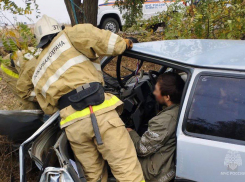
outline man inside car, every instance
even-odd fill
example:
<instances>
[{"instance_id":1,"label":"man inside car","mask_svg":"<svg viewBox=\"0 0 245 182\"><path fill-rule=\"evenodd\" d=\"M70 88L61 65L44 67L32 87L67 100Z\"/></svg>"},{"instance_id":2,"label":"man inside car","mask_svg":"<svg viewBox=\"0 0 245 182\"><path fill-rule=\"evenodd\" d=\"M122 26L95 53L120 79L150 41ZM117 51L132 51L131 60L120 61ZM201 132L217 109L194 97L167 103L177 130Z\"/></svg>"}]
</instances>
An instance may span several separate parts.
<instances>
[{"instance_id":1,"label":"man inside car","mask_svg":"<svg viewBox=\"0 0 245 182\"><path fill-rule=\"evenodd\" d=\"M177 74L169 72L163 74L158 77L157 82L155 86L154 94L158 103L164 105L163 110L150 120L148 126L148 130L140 137L137 132L130 128L127 129L134 143L140 163L141 163L144 175L146 182L150 182L156 181L167 182L173 180L175 175L175 170L174 157L176 146L176 137L175 130L176 132L177 119L179 108L179 104L181 99L182 93L184 86L184 82L181 77Z\"/></svg>"}]
</instances>

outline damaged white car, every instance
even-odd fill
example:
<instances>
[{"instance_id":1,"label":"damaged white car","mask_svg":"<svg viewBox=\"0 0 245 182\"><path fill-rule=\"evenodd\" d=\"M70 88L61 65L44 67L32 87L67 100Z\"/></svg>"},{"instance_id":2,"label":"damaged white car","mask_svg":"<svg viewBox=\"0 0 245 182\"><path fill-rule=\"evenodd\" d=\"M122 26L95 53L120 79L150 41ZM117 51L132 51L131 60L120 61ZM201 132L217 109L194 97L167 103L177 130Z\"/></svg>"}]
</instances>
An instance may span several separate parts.
<instances>
[{"instance_id":1,"label":"damaged white car","mask_svg":"<svg viewBox=\"0 0 245 182\"><path fill-rule=\"evenodd\" d=\"M185 86L179 112L178 125L176 129L177 146L176 155L176 182L202 181L206 182L229 181L244 182L245 173L245 129L245 42L228 40L168 40L134 44L134 48L117 57L103 57L101 64L106 84L104 90L118 96L124 103L124 109L121 116L126 126L132 127L141 135L147 130L149 120L156 115L160 108L152 94L157 75L167 72L179 73L185 82ZM67 181L86 182L81 165L75 159L64 131L59 129L59 111L52 116L31 136L21 144L19 153L20 161L20 182L26 181L26 156L29 154L40 170L39 181ZM40 118L40 112L23 111L18 113L17 117L10 112L0 111L1 122L15 120L17 126L26 120L32 124L28 127L32 132L40 126L35 120ZM110 172L108 181L116 181ZM15 131L16 136L22 137L22 134Z\"/></svg>"}]
</instances>

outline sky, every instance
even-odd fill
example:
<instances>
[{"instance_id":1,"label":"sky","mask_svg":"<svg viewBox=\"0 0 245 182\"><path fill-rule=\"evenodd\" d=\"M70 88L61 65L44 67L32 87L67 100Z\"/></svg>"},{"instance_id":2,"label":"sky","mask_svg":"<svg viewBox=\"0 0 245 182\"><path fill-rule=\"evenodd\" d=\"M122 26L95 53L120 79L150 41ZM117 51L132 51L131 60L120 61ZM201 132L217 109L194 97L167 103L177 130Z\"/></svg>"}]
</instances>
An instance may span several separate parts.
<instances>
[{"instance_id":1,"label":"sky","mask_svg":"<svg viewBox=\"0 0 245 182\"><path fill-rule=\"evenodd\" d=\"M36 0L36 1L39 6L40 11L41 13L41 17L44 13L45 14L55 19L60 23L70 23L70 21L68 13L65 5L64 0ZM31 12L33 13L32 15L28 15L33 21L34 22L30 22L25 16L22 16L18 15L17 18L18 22L26 22L27 24L31 24L36 22L39 19L36 19L36 15L35 11ZM14 20L13 15L7 12L4 12L4 14L10 21L14 22ZM25 0L14 0L14 2L18 5L23 7L24 3ZM0 21L4 21L5 20L1 20L0 18Z\"/></svg>"}]
</instances>

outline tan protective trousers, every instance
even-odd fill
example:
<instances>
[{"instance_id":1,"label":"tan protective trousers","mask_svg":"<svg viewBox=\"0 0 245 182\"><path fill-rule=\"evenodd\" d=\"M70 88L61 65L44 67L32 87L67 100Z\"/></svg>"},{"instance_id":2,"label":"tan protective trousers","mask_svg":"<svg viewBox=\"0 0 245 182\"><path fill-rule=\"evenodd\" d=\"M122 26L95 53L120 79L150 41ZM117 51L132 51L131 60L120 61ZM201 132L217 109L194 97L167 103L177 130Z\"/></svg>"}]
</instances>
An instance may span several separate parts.
<instances>
[{"instance_id":1,"label":"tan protective trousers","mask_svg":"<svg viewBox=\"0 0 245 182\"><path fill-rule=\"evenodd\" d=\"M69 140L73 151L75 155L82 165L85 173L85 176L88 182L95 182L99 181L103 182L107 182L107 171L105 161L107 161L115 178L120 182L144 182L144 179L142 169L137 157L136 151L132 141L123 123L115 109L106 113L96 116L100 131L103 143L103 145L97 145L95 138L91 120L90 118L83 119L72 124L65 128L68 140Z\"/></svg>"}]
</instances>

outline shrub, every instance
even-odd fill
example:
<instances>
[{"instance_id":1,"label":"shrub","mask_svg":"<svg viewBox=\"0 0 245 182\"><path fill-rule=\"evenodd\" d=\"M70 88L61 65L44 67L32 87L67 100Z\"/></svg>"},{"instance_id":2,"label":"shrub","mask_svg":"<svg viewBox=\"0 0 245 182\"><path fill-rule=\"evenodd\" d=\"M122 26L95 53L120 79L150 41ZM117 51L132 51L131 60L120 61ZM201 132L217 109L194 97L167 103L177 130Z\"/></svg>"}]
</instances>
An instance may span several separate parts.
<instances>
[{"instance_id":1,"label":"shrub","mask_svg":"<svg viewBox=\"0 0 245 182\"><path fill-rule=\"evenodd\" d=\"M188 4L185 7L179 0L175 2L167 5L168 6L167 11L160 13L156 16L154 16L150 19L142 22L145 28L147 27L151 27L155 24L164 22L165 26L163 32L164 39L186 39L190 38L207 39L245 39L245 1L237 0L229 1L231 0L202 0L197 3L191 4L189 0L184 2Z\"/></svg>"},{"instance_id":2,"label":"shrub","mask_svg":"<svg viewBox=\"0 0 245 182\"><path fill-rule=\"evenodd\" d=\"M18 23L16 27L14 27L11 29L4 28L1 32L1 37L4 48L5 51L11 53L9 52L13 53L13 58L18 55L15 53L19 50L25 50L26 52L30 51L28 49L28 47L32 46L34 47L36 46L36 42L32 29L27 26L27 25L20 23ZM8 61L11 61L9 60L3 60L0 56L0 62L7 64Z\"/></svg>"}]
</instances>

